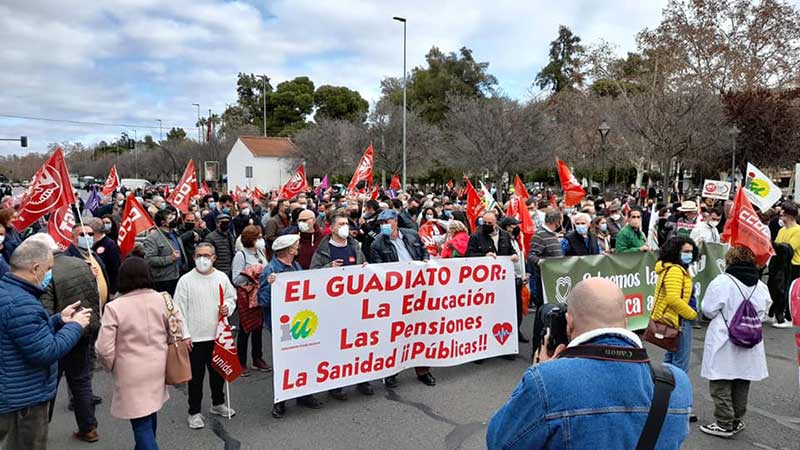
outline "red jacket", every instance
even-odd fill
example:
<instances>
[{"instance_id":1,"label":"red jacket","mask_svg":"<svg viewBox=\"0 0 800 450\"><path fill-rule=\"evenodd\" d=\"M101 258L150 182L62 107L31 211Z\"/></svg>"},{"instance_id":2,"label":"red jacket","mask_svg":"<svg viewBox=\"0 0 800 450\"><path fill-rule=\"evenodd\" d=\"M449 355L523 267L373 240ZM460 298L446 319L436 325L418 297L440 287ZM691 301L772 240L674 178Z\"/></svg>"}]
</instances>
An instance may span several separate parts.
<instances>
[{"instance_id":1,"label":"red jacket","mask_svg":"<svg viewBox=\"0 0 800 450\"><path fill-rule=\"evenodd\" d=\"M442 248L441 257L443 258L464 257L466 253L469 239L469 234L463 231L458 233L450 239L446 241ZM454 250L459 254L454 255Z\"/></svg>"}]
</instances>

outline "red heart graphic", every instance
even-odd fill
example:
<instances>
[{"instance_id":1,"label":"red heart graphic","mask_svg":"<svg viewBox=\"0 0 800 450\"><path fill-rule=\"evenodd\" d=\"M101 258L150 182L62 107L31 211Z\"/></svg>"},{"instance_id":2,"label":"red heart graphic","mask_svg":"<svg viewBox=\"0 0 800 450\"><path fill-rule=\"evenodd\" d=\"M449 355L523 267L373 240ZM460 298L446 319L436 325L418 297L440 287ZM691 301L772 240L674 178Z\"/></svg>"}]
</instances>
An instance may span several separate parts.
<instances>
[{"instance_id":1,"label":"red heart graphic","mask_svg":"<svg viewBox=\"0 0 800 450\"><path fill-rule=\"evenodd\" d=\"M495 338L501 346L505 344L511 334L513 330L512 325L507 322L502 323L497 323L492 327L492 332Z\"/></svg>"}]
</instances>

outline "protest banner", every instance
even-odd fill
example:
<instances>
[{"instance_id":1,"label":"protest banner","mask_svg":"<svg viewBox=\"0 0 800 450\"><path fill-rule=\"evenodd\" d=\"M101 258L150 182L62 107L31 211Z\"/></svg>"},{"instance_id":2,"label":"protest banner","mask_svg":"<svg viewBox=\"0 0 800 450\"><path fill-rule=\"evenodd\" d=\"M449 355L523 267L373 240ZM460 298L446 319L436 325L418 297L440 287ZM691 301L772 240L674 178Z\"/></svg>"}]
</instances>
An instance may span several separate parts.
<instances>
[{"instance_id":1,"label":"protest banner","mask_svg":"<svg viewBox=\"0 0 800 450\"><path fill-rule=\"evenodd\" d=\"M275 402L394 375L403 369L421 366L452 366L476 360L518 352L513 264L508 257L439 259L428 262L405 262L279 273L272 287L271 311Z\"/></svg>"},{"instance_id":2,"label":"protest banner","mask_svg":"<svg viewBox=\"0 0 800 450\"><path fill-rule=\"evenodd\" d=\"M653 304L658 275L654 270L657 259L657 252L642 252L635 253L554 258L548 259L540 266L546 302L564 302L573 286L585 279L592 277L602 277L614 282L624 293L626 301L627 325L629 330L638 330L646 327ZM714 278L724 270L724 257L728 246L721 244L700 244L700 259L689 267L692 276L699 307L706 288Z\"/></svg>"},{"instance_id":3,"label":"protest banner","mask_svg":"<svg viewBox=\"0 0 800 450\"><path fill-rule=\"evenodd\" d=\"M709 198L727 200L730 198L731 189L732 183L722 181L706 179L704 182L703 187L702 197Z\"/></svg>"}]
</instances>

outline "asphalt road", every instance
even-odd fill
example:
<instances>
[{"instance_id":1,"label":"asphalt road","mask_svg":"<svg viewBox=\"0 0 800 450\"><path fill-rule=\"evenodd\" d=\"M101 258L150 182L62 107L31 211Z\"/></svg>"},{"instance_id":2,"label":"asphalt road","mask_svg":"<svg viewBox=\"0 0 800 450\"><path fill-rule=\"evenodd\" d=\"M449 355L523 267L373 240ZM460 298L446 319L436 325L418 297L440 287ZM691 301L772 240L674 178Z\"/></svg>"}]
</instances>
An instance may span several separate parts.
<instances>
[{"instance_id":1,"label":"asphalt road","mask_svg":"<svg viewBox=\"0 0 800 450\"><path fill-rule=\"evenodd\" d=\"M530 347L521 348L525 356L514 361L493 359L481 365L469 364L456 367L434 369L438 386L428 387L416 381L413 371L402 372L399 377L400 386L392 390L377 385L374 397L364 397L350 389L350 399L344 403L321 395L326 407L319 410L300 409L290 400L287 417L277 421L270 416L272 396L272 373L254 373L250 378L240 378L231 385L231 404L239 413L230 420L207 415L211 397L206 386L204 413L208 419L205 430L189 430L187 423L187 397L184 389L169 388L171 398L159 413L158 441L162 449L334 449L485 449L486 423L512 391L526 368ZM745 420L747 428L733 439L727 440L705 435L698 430L699 424L692 424L690 435L683 449L800 449L800 394L796 353L791 331L764 327L770 377L751 386L749 409ZM65 381L61 385L49 439L51 449L133 449L133 440L129 422L112 418L109 413L112 388L110 375L99 370L94 377L95 392L105 400L97 409L101 439L96 445L74 441L70 434L76 427L73 414L67 410ZM701 423L713 420L713 406L706 381L699 377L704 330L695 330L691 376L694 389L694 404ZM650 357L660 361L663 352L649 346ZM523 330L530 330L531 324L529 316L523 324Z\"/></svg>"}]
</instances>

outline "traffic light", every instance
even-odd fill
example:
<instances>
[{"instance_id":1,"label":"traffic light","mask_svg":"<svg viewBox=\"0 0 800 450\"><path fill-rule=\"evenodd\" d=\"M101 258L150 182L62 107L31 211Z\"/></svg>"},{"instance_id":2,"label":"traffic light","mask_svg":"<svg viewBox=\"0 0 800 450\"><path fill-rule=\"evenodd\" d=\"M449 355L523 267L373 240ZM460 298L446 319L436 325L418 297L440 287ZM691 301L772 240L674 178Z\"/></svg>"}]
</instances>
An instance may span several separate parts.
<instances>
[{"instance_id":1,"label":"traffic light","mask_svg":"<svg viewBox=\"0 0 800 450\"><path fill-rule=\"evenodd\" d=\"M132 139L128 139L128 149L130 150L134 150L135 148L135 141Z\"/></svg>"},{"instance_id":2,"label":"traffic light","mask_svg":"<svg viewBox=\"0 0 800 450\"><path fill-rule=\"evenodd\" d=\"M27 136L21 136L20 139L21 147L23 148L27 148L28 146L28 140Z\"/></svg>"}]
</instances>

